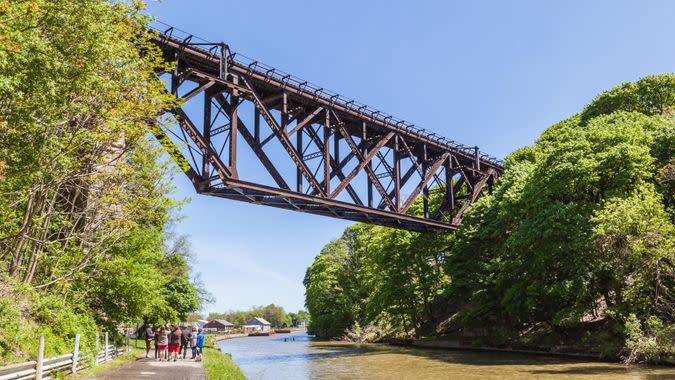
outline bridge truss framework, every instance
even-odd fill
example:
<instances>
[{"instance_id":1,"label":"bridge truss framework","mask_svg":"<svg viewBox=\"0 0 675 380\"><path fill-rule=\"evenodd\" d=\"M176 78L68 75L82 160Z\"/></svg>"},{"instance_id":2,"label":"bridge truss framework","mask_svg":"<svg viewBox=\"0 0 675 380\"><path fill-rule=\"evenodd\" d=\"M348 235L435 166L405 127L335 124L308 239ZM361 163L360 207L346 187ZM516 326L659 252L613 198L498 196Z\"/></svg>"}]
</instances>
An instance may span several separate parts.
<instances>
[{"instance_id":1,"label":"bridge truss framework","mask_svg":"<svg viewBox=\"0 0 675 380\"><path fill-rule=\"evenodd\" d=\"M168 60L175 62L175 70L169 74L169 92L183 100L183 106L169 110L175 118L178 131L156 128L155 135L180 165L198 193L281 208L416 231L455 230L459 224L465 211L486 191L491 190L493 183L503 170L502 163L493 157L480 153L477 147L468 147L424 131L409 123L230 51L226 44L206 42L170 28L158 33L153 39ZM241 178L238 151L241 144L246 144L272 180L270 185ZM294 176L279 167L279 154L293 162ZM198 97L203 99L199 102L198 117L190 116L185 109ZM275 156L270 155L271 146L276 146Z\"/></svg>"}]
</instances>

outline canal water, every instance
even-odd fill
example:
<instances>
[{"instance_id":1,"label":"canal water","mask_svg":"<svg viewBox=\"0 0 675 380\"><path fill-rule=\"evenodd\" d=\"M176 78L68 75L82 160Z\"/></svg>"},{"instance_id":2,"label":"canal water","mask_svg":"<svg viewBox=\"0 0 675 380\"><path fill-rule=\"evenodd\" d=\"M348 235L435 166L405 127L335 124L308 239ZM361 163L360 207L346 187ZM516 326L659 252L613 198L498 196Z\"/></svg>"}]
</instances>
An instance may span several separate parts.
<instances>
[{"instance_id":1,"label":"canal water","mask_svg":"<svg viewBox=\"0 0 675 380\"><path fill-rule=\"evenodd\" d=\"M348 379L525 379L529 380L540 379L647 380L675 379L675 368L662 367L648 368L626 367L619 364L578 361L549 357L513 354L436 350L407 348L382 345L362 345L343 343L314 341L303 332L291 334L280 334L270 337L248 337L226 340L219 342L221 350L230 354L248 378L254 380Z\"/></svg>"}]
</instances>

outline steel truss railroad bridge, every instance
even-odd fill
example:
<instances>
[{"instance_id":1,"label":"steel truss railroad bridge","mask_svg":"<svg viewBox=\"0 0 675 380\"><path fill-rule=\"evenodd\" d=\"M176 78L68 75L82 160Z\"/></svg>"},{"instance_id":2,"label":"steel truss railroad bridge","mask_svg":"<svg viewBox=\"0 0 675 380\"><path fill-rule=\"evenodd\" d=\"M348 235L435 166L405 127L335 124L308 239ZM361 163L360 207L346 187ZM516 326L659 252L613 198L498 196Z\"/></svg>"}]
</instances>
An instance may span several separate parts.
<instances>
[{"instance_id":1,"label":"steel truss railroad bridge","mask_svg":"<svg viewBox=\"0 0 675 380\"><path fill-rule=\"evenodd\" d=\"M480 152L477 147L467 147L425 131L411 124L231 51L225 43L210 43L168 26L161 28L153 39L163 52L166 59L175 63L175 71L162 74L172 94L183 100L182 106L171 110L176 122L163 129L157 128L154 134L183 169L198 193L281 208L416 231L455 230L459 224L465 211L485 192L490 190L503 169L502 162ZM241 148L245 143L249 148L246 153Z\"/></svg>"}]
</instances>

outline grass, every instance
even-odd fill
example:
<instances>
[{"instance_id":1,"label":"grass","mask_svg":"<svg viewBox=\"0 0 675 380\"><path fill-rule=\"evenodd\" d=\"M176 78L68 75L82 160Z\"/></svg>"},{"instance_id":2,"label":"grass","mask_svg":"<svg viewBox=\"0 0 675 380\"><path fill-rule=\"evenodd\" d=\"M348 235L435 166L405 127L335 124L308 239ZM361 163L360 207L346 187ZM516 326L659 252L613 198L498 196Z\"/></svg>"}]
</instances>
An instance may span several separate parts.
<instances>
[{"instance_id":1,"label":"grass","mask_svg":"<svg viewBox=\"0 0 675 380\"><path fill-rule=\"evenodd\" d=\"M209 338L209 345L204 347L203 354L203 363L205 370L207 380L245 380L246 378L243 374L238 366L234 363L230 354L224 353L218 350L213 342L217 336Z\"/></svg>"},{"instance_id":2,"label":"grass","mask_svg":"<svg viewBox=\"0 0 675 380\"><path fill-rule=\"evenodd\" d=\"M205 347L203 353L203 361L207 380L245 380L246 378L243 374L240 369L233 361L230 354L223 353L216 349Z\"/></svg>"}]
</instances>

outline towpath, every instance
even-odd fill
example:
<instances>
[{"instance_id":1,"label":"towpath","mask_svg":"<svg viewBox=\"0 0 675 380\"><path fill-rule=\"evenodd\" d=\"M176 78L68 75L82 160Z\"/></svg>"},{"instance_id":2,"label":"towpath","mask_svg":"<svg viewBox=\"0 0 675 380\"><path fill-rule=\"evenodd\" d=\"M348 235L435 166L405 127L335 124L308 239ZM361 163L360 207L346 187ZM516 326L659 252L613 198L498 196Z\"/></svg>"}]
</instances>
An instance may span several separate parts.
<instances>
[{"instance_id":1,"label":"towpath","mask_svg":"<svg viewBox=\"0 0 675 380\"><path fill-rule=\"evenodd\" d=\"M182 360L166 362L166 361L159 362L153 359L138 358L137 360L125 364L119 367L104 371L98 373L92 377L86 378L89 380L118 380L145 379L180 380L205 380L205 374L202 362L196 362L192 360Z\"/></svg>"}]
</instances>

